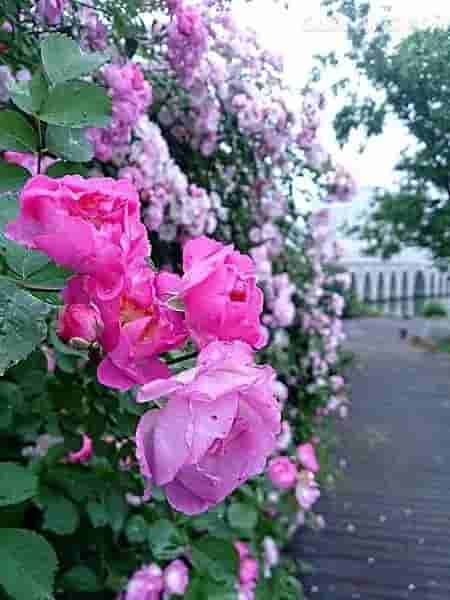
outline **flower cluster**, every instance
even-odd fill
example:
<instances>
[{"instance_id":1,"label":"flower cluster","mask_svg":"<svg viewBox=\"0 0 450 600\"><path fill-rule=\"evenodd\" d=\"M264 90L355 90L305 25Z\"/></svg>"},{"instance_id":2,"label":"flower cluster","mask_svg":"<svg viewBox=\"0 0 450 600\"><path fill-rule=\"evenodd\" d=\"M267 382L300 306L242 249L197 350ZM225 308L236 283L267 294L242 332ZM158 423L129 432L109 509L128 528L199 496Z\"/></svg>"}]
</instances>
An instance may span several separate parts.
<instances>
[{"instance_id":1,"label":"flower cluster","mask_svg":"<svg viewBox=\"0 0 450 600\"><path fill-rule=\"evenodd\" d=\"M173 561L163 570L156 564L151 564L141 568L133 574L128 583L126 589L117 596L117 600L160 600L164 595L183 596L189 584L189 571L185 562L178 559Z\"/></svg>"},{"instance_id":2,"label":"flower cluster","mask_svg":"<svg viewBox=\"0 0 450 600\"><path fill-rule=\"evenodd\" d=\"M102 69L102 80L109 90L112 101L112 117L111 124L106 128L89 129L89 139L93 143L96 157L101 161L106 162L127 152L127 148L131 140L132 132L140 117L145 114L152 101L152 90L150 85L145 79L142 71L136 63L129 61L124 64L111 63Z\"/></svg>"},{"instance_id":3,"label":"flower cluster","mask_svg":"<svg viewBox=\"0 0 450 600\"><path fill-rule=\"evenodd\" d=\"M252 348L259 348L266 342L260 321L263 305L262 293L257 286L254 266L250 258L221 243L202 236L187 242L183 249L183 276L154 270L147 264L150 248L140 216L138 195L128 181L70 176L57 180L37 175L27 183L21 195L19 217L6 228L10 238L28 247L43 251L57 263L74 272L63 291L64 305L59 317L58 334L66 342L87 348L97 343L104 354L97 371L99 382L121 391L145 384L139 394L139 401L151 401L164 394L169 400L163 408L147 412L140 421L137 431L137 452L142 472L149 481L165 487L168 500L175 508L188 514L198 513L219 502L249 478L263 471L267 456L273 451L279 430L280 410L272 392L271 382L274 377L272 368L255 366ZM173 377L161 354L182 347L189 337L200 350L196 368Z\"/></svg>"},{"instance_id":4,"label":"flower cluster","mask_svg":"<svg viewBox=\"0 0 450 600\"><path fill-rule=\"evenodd\" d=\"M124 156L121 164L126 165L119 169L119 175L130 180L140 193L141 200L144 206L144 222L150 231L157 231L162 239L167 240L183 239L198 236L204 233L211 234L215 231L218 218L225 218L226 212L221 205L220 197L214 193L209 194L199 186L190 184L186 176L171 157L168 145L158 125L150 121L145 115L139 121L134 131L135 140L130 147L128 155Z\"/></svg>"}]
</instances>

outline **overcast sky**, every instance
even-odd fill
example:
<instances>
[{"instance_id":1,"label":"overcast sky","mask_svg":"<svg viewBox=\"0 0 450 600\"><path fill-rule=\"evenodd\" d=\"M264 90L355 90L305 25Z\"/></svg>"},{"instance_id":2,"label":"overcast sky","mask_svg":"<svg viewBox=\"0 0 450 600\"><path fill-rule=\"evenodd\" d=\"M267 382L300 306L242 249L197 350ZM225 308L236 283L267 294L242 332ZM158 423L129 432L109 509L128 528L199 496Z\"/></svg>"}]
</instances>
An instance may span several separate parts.
<instances>
[{"instance_id":1,"label":"overcast sky","mask_svg":"<svg viewBox=\"0 0 450 600\"><path fill-rule=\"evenodd\" d=\"M248 4L243 0L234 0L233 7L241 22L252 26L260 35L268 47L283 55L285 62L287 78L293 86L300 87L305 83L313 63L313 55L320 53L325 54L333 50L343 54L348 45L342 25L329 22L320 6L320 0L289 0L289 10L283 10L283 0L254 0ZM354 174L360 186L390 186L395 179L393 168L400 156L400 151L411 142L404 128L397 122L391 121L382 135L369 141L366 150L362 155L357 152L361 138L354 137L351 143L341 152L336 144L331 123L337 104L330 93L322 134L326 144ZM438 22L450 22L450 0L429 0L415 3L411 0L372 0L372 7L381 14L387 4L390 8L396 34L399 38L407 34L417 27ZM338 67L338 71L332 73L332 80L323 82L328 85L343 76L352 75L352 72Z\"/></svg>"}]
</instances>

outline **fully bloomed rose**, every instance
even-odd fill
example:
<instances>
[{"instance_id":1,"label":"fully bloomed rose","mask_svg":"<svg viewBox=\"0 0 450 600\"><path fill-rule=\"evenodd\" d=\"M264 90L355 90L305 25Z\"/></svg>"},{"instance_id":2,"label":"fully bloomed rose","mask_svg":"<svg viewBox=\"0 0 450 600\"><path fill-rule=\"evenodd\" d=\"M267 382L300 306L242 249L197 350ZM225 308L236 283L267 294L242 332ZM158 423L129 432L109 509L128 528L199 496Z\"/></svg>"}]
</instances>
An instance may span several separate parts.
<instances>
[{"instance_id":1,"label":"fully bloomed rose","mask_svg":"<svg viewBox=\"0 0 450 600\"><path fill-rule=\"evenodd\" d=\"M20 195L20 212L18 218L7 226L6 232L9 238L25 246L44 252L57 263L78 273L94 275L99 295L106 299L116 296L122 289L126 271L144 262L150 251L145 228L140 220L140 208L138 194L128 181L105 178L93 178L85 179L79 176L67 176L57 180L40 175L30 178Z\"/></svg>"},{"instance_id":2,"label":"fully bloomed rose","mask_svg":"<svg viewBox=\"0 0 450 600\"><path fill-rule=\"evenodd\" d=\"M191 335L200 348L215 340L230 341L239 340L259 349L264 344L265 336L260 323L260 318L263 307L263 294L256 284L255 266L251 258L235 251L231 245L226 245L203 236L186 242L183 251L183 267L184 273L181 286L181 296L185 304L186 322Z\"/></svg>"},{"instance_id":3,"label":"fully bloomed rose","mask_svg":"<svg viewBox=\"0 0 450 600\"><path fill-rule=\"evenodd\" d=\"M201 351L195 368L168 379L152 382L142 387L137 400L143 402L164 396L169 400L161 410L149 410L140 420L136 434L137 454L142 474L157 486L164 486L168 500L175 509L188 514L197 514L220 502L245 481L263 470L267 458L274 449L280 428L280 409L272 391L273 370L268 366L255 366L250 346L241 342L226 343L213 342Z\"/></svg>"}]
</instances>

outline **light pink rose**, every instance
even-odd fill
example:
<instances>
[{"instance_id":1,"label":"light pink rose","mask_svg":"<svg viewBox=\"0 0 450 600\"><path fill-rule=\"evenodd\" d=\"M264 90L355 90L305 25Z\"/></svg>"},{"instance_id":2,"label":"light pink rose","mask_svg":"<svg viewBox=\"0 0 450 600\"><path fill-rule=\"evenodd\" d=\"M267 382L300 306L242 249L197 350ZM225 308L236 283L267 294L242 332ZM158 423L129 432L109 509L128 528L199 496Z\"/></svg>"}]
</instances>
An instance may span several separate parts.
<instances>
[{"instance_id":1,"label":"light pink rose","mask_svg":"<svg viewBox=\"0 0 450 600\"><path fill-rule=\"evenodd\" d=\"M135 572L129 581L126 589L122 596L122 600L160 600L164 587L163 573L159 566L153 564L143 567L136 572Z\"/></svg>"},{"instance_id":2,"label":"light pink rose","mask_svg":"<svg viewBox=\"0 0 450 600\"><path fill-rule=\"evenodd\" d=\"M21 166L29 171L33 175L38 175L38 157L36 154L11 151L7 151L3 153L5 161L11 164L15 164ZM43 157L41 160L41 173L45 173L50 166L56 162L56 160L50 157Z\"/></svg>"},{"instance_id":3,"label":"light pink rose","mask_svg":"<svg viewBox=\"0 0 450 600\"><path fill-rule=\"evenodd\" d=\"M7 226L6 232L9 238L30 248L42 251L59 264L78 273L95 276L98 292L104 299L112 298L121 292L126 271L144 262L150 251L146 230L140 220L140 207L137 192L126 180L115 180L107 178L94 178L84 179L79 176L67 176L57 179L39 175L28 180L20 195L20 210L18 218Z\"/></svg>"},{"instance_id":4,"label":"light pink rose","mask_svg":"<svg viewBox=\"0 0 450 600\"><path fill-rule=\"evenodd\" d=\"M297 447L297 456L299 460L303 467L315 473L319 471L320 467L316 455L314 446L310 443L305 443Z\"/></svg>"},{"instance_id":5,"label":"light pink rose","mask_svg":"<svg viewBox=\"0 0 450 600\"><path fill-rule=\"evenodd\" d=\"M185 563L180 560L173 560L165 569L163 573L165 590L168 594L178 595L182 596L185 592L189 583L189 572Z\"/></svg>"},{"instance_id":6,"label":"light pink rose","mask_svg":"<svg viewBox=\"0 0 450 600\"><path fill-rule=\"evenodd\" d=\"M220 502L249 478L262 472L267 458L274 449L280 426L280 410L272 391L273 370L268 366L255 366L250 346L240 342L227 343L213 342L201 351L195 368L165 380L151 382L143 387L138 395L138 402L149 401L164 396L168 401L162 409L149 411L140 420L136 435L138 460L143 475L159 486L164 486L168 500L174 508L187 514L197 514Z\"/></svg>"},{"instance_id":7,"label":"light pink rose","mask_svg":"<svg viewBox=\"0 0 450 600\"><path fill-rule=\"evenodd\" d=\"M185 304L186 322L194 341L202 348L211 341L218 340L226 341L241 340L257 348L262 347L265 337L260 322L260 318L263 306L263 294L256 284L255 266L251 258L235 251L231 245L227 246L203 236L186 242L183 251L183 267L184 273L181 286L181 296Z\"/></svg>"},{"instance_id":8,"label":"light pink rose","mask_svg":"<svg viewBox=\"0 0 450 600\"><path fill-rule=\"evenodd\" d=\"M320 490L312 472L304 470L300 473L296 489L296 497L300 507L306 511L310 510L315 502L320 498Z\"/></svg>"},{"instance_id":9,"label":"light pink rose","mask_svg":"<svg viewBox=\"0 0 450 600\"><path fill-rule=\"evenodd\" d=\"M288 457L278 457L271 460L268 467L268 477L274 486L281 489L290 489L295 485L298 475L296 466Z\"/></svg>"},{"instance_id":10,"label":"light pink rose","mask_svg":"<svg viewBox=\"0 0 450 600\"><path fill-rule=\"evenodd\" d=\"M45 19L48 23L53 25L58 23L61 18L66 0L39 0L37 4L37 11L40 16Z\"/></svg>"},{"instance_id":11,"label":"light pink rose","mask_svg":"<svg viewBox=\"0 0 450 600\"><path fill-rule=\"evenodd\" d=\"M72 304L64 306L59 315L57 330L58 335L65 341L69 341L75 338L82 340L88 343L92 343L97 339L103 328L103 323L99 311L94 307L84 304Z\"/></svg>"}]
</instances>

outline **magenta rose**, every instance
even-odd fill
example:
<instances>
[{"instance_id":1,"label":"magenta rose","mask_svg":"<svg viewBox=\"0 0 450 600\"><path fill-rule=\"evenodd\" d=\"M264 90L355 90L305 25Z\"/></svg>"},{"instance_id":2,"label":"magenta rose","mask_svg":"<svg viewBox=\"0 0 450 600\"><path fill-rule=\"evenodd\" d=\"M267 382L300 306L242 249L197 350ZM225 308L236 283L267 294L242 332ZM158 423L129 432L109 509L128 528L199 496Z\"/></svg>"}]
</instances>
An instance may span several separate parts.
<instances>
[{"instance_id":1,"label":"magenta rose","mask_svg":"<svg viewBox=\"0 0 450 600\"><path fill-rule=\"evenodd\" d=\"M296 483L298 474L296 466L288 457L278 457L271 460L268 467L268 477L274 486L281 489L291 489Z\"/></svg>"},{"instance_id":2,"label":"magenta rose","mask_svg":"<svg viewBox=\"0 0 450 600\"><path fill-rule=\"evenodd\" d=\"M243 341L256 348L264 346L265 337L260 322L260 318L263 307L263 294L256 284L255 266L251 258L235 251L231 245L227 246L203 236L186 242L183 251L183 275L181 289L181 296L185 304L186 322L191 335L200 348L215 340L229 341L238 340Z\"/></svg>"},{"instance_id":3,"label":"magenta rose","mask_svg":"<svg viewBox=\"0 0 450 600\"><path fill-rule=\"evenodd\" d=\"M94 342L99 336L103 328L103 323L99 311L95 307L84 304L70 304L63 307L59 316L57 332L60 338L66 341L70 341L74 339L78 339L90 343Z\"/></svg>"},{"instance_id":4,"label":"magenta rose","mask_svg":"<svg viewBox=\"0 0 450 600\"><path fill-rule=\"evenodd\" d=\"M166 396L167 402L161 410L149 410L139 421L136 436L137 454L142 474L156 485L164 487L169 502L175 509L188 514L197 514L220 502L249 478L260 473L264 468L267 458L274 449L280 428L280 409L272 391L273 370L268 366L255 366L250 346L241 342L226 343L214 341L201 351L195 368L165 380L151 382L143 387L138 395L138 401L143 402Z\"/></svg>"},{"instance_id":5,"label":"magenta rose","mask_svg":"<svg viewBox=\"0 0 450 600\"><path fill-rule=\"evenodd\" d=\"M121 292L125 273L128 269L144 263L145 258L149 255L150 249L145 228L140 220L140 208L138 194L128 181L105 178L94 178L84 179L79 176L68 176L58 179L53 179L43 175L38 175L30 179L23 189L20 198L20 210L18 218L7 226L7 236L18 243L45 253L57 263L75 272L94 276L100 295L107 300Z\"/></svg>"},{"instance_id":6,"label":"magenta rose","mask_svg":"<svg viewBox=\"0 0 450 600\"><path fill-rule=\"evenodd\" d=\"M121 295L106 301L99 296L95 280L92 276L75 276L70 279L63 293L64 301L70 306L94 307L101 316L104 326L98 339L106 355L98 367L97 374L99 381L106 386L125 391L138 384L142 385L154 379L166 378L170 376L169 368L157 356L183 345L187 338L187 333L182 312L171 309L167 304L168 289L175 290L179 284L179 278L175 275L163 273L155 274L148 266L126 272Z\"/></svg>"}]
</instances>

